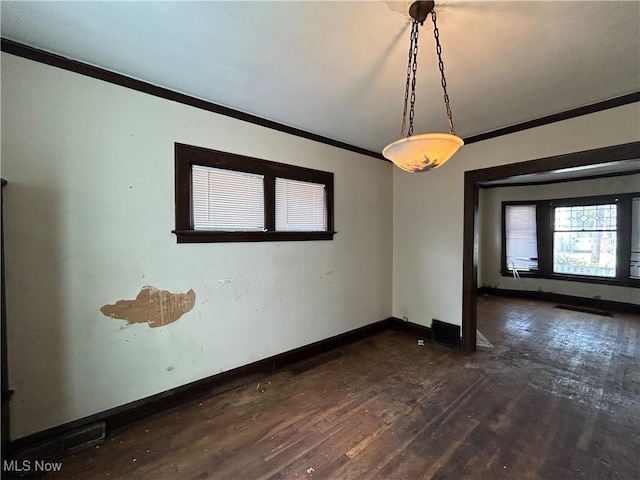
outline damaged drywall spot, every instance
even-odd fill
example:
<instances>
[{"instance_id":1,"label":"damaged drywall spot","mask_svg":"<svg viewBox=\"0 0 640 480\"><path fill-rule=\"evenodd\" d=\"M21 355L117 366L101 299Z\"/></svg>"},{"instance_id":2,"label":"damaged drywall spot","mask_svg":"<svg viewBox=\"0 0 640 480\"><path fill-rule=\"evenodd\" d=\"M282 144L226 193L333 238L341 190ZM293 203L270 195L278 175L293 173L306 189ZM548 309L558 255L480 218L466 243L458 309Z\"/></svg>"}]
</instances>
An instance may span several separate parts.
<instances>
[{"instance_id":1,"label":"damaged drywall spot","mask_svg":"<svg viewBox=\"0 0 640 480\"><path fill-rule=\"evenodd\" d=\"M164 326L174 322L194 307L196 294L192 289L185 293L174 293L164 290L160 290L152 286L144 286L134 300L120 300L113 304L105 305L99 310L106 316L127 321L127 324L146 323L152 328Z\"/></svg>"}]
</instances>

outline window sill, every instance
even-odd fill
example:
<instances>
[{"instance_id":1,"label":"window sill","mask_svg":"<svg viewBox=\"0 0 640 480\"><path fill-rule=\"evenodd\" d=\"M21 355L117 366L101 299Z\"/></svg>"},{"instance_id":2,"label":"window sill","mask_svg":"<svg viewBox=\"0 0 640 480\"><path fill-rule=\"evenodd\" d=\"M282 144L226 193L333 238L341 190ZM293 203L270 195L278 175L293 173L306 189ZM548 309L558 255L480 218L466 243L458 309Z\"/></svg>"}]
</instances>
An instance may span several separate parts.
<instances>
[{"instance_id":1,"label":"window sill","mask_svg":"<svg viewBox=\"0 0 640 480\"><path fill-rule=\"evenodd\" d=\"M632 279L624 279L600 277L594 277L574 275L552 274L543 274L538 272L528 271L517 271L520 278L537 278L575 282L601 284L619 286L640 288L640 280ZM505 271L501 271L501 275L505 277L513 277L513 271Z\"/></svg>"},{"instance_id":2,"label":"window sill","mask_svg":"<svg viewBox=\"0 0 640 480\"><path fill-rule=\"evenodd\" d=\"M292 241L304 241L333 240L333 237L336 232L275 232L271 231L265 232L211 231L183 230L173 230L177 238L177 243L218 243L241 242L269 242Z\"/></svg>"}]
</instances>

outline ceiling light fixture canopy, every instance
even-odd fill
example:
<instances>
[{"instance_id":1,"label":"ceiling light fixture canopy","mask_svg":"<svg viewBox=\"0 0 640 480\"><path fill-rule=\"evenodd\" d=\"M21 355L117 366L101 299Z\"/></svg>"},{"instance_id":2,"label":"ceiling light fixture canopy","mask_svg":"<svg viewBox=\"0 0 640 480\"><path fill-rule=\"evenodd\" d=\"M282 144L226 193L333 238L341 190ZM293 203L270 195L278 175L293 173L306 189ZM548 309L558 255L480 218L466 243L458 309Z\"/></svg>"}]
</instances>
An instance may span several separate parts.
<instances>
[{"instance_id":1,"label":"ceiling light fixture canopy","mask_svg":"<svg viewBox=\"0 0 640 480\"><path fill-rule=\"evenodd\" d=\"M401 132L401 138L385 147L382 152L383 156L405 171L412 172L422 172L431 170L444 164L464 143L462 139L455 134L444 72L444 66L441 55L441 48L434 7L434 1L416 1L410 6L409 13L413 20L410 40L409 55ZM443 133L430 133L413 135L413 130L418 44L418 26L423 24L430 13L434 27L434 35L441 76L441 83L444 93L444 99L449 127L449 134ZM409 127L405 136L408 103L410 105L409 112Z\"/></svg>"}]
</instances>

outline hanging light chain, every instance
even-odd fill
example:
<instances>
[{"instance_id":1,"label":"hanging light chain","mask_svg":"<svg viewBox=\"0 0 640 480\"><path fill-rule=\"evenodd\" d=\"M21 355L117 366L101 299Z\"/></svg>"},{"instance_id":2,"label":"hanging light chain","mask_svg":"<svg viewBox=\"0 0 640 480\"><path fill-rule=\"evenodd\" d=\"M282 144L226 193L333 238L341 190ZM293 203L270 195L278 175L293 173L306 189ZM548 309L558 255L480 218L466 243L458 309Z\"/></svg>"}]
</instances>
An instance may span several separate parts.
<instances>
[{"instance_id":1,"label":"hanging light chain","mask_svg":"<svg viewBox=\"0 0 640 480\"><path fill-rule=\"evenodd\" d=\"M407 114L407 110L409 99L409 94L410 84L412 87L411 107L410 120L410 126L408 136L412 135L413 127L413 112L415 100L415 79L417 56L417 52L418 22L414 19L412 23L412 28L410 36L410 43L407 70L407 74L402 121L401 133L400 138L404 138L405 136ZM413 83L412 80L412 73L413 75Z\"/></svg>"},{"instance_id":2,"label":"hanging light chain","mask_svg":"<svg viewBox=\"0 0 640 480\"><path fill-rule=\"evenodd\" d=\"M409 117L409 126L407 136L413 136L414 117L415 97L416 78L417 66L418 42L418 36L419 30L418 25L418 21L414 19L413 24L413 36L414 34L413 53L412 71L411 88L410 106Z\"/></svg>"},{"instance_id":3,"label":"hanging light chain","mask_svg":"<svg viewBox=\"0 0 640 480\"><path fill-rule=\"evenodd\" d=\"M439 69L441 74L441 83L444 93L444 99L447 115L449 126L449 132L451 135L455 135L455 131L453 123L449 97L447 91L447 85L445 76L444 71L444 65L441 54L442 50L439 39L439 31L437 27L436 20L436 14L435 10L431 10L431 15L434 26L434 34L436 45L436 51L438 58L439 65Z\"/></svg>"},{"instance_id":4,"label":"hanging light chain","mask_svg":"<svg viewBox=\"0 0 640 480\"><path fill-rule=\"evenodd\" d=\"M412 24L407 71L407 78L406 82L401 132L400 138L405 138L405 129L408 137L413 135L413 130L415 111L415 95L417 64L419 25L419 21L414 18ZM431 10L431 15L434 26L434 36L436 44L436 51L438 58L438 65L441 76L441 83L444 94L444 100L449 128L449 134L455 135L449 96L447 90L447 84L444 71L444 64L442 58L442 49L439 37L439 32L436 21L436 14L435 10ZM409 124L407 130L407 109L408 111ZM409 96L409 90L411 86L411 93Z\"/></svg>"}]
</instances>

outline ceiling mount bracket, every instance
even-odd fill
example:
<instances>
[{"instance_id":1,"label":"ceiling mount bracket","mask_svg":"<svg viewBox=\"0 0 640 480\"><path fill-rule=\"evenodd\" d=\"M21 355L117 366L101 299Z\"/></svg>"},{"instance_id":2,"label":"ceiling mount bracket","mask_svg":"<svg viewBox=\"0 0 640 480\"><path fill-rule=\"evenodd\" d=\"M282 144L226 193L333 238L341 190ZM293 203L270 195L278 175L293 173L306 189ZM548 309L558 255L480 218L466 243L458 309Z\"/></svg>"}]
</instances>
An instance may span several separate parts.
<instances>
[{"instance_id":1,"label":"ceiling mount bracket","mask_svg":"<svg viewBox=\"0 0 640 480\"><path fill-rule=\"evenodd\" d=\"M434 8L435 2L430 0L420 0L412 3L409 9L409 14L413 19L418 21L422 25L428 16Z\"/></svg>"}]
</instances>

